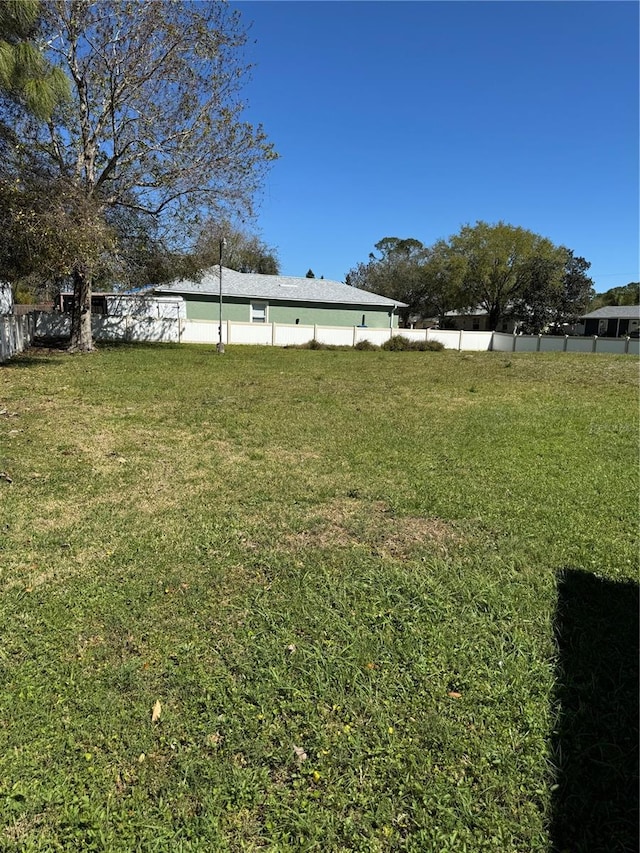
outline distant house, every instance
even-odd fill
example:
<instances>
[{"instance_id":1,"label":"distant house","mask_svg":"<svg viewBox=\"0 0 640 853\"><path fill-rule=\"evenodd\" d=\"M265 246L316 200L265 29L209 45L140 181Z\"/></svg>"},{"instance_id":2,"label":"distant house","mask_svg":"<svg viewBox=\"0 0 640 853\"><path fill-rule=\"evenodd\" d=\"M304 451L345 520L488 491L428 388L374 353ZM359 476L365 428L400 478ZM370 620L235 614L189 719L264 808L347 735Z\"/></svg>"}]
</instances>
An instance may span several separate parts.
<instances>
[{"instance_id":1,"label":"distant house","mask_svg":"<svg viewBox=\"0 0 640 853\"><path fill-rule=\"evenodd\" d=\"M222 292L223 321L263 324L267 323L334 326L357 326L375 328L396 328L398 324L398 309L406 307L403 303L332 280L239 272L223 267L221 276L217 265L206 272L201 281L183 280L155 288L154 293L164 296L181 296L185 303L187 320L218 321L220 309L220 287Z\"/></svg>"},{"instance_id":2,"label":"distant house","mask_svg":"<svg viewBox=\"0 0 640 853\"><path fill-rule=\"evenodd\" d=\"M466 331L496 331L509 333L513 333L516 327L515 320L508 318L504 318L500 320L496 329L492 328L489 319L489 314L484 309L480 307L476 309L468 309L463 312L450 311L445 314L445 328Z\"/></svg>"},{"instance_id":3,"label":"distant house","mask_svg":"<svg viewBox=\"0 0 640 853\"><path fill-rule=\"evenodd\" d=\"M91 297L91 306L92 314L113 317L129 317L159 319L168 319L185 318L183 301L177 296L161 298L147 293L94 292ZM59 294L57 308L64 313L72 314L74 296L69 291Z\"/></svg>"},{"instance_id":4,"label":"distant house","mask_svg":"<svg viewBox=\"0 0 640 853\"><path fill-rule=\"evenodd\" d=\"M640 305L630 306L607 306L599 308L579 318L584 325L583 334L587 336L612 337L630 336L637 337L640 326Z\"/></svg>"}]
</instances>

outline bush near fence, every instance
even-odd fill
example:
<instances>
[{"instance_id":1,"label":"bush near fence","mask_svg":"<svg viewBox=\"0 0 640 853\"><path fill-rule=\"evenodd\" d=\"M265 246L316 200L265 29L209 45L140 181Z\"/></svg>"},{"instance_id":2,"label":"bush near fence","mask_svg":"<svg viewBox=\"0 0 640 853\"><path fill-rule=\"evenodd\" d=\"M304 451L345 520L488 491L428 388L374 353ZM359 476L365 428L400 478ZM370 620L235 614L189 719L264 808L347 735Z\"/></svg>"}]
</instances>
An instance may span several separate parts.
<instances>
[{"instance_id":1,"label":"bush near fence","mask_svg":"<svg viewBox=\"0 0 640 853\"><path fill-rule=\"evenodd\" d=\"M530 335L516 335L497 332L424 329L385 329L358 327L335 327L311 325L264 324L222 321L222 344L250 344L274 346L292 346L305 344L312 340L328 345L356 347L363 340L380 347L394 335L400 335L413 343L440 342L444 348L462 351L535 352L578 352L640 355L640 343L639 339ZM220 327L218 321L196 321L177 318L159 319L155 318L113 317L99 315L92 318L94 338L99 341L170 342L217 344L220 339ZM70 316L63 314L37 313L35 323L35 333L38 338L61 338L70 336Z\"/></svg>"}]
</instances>

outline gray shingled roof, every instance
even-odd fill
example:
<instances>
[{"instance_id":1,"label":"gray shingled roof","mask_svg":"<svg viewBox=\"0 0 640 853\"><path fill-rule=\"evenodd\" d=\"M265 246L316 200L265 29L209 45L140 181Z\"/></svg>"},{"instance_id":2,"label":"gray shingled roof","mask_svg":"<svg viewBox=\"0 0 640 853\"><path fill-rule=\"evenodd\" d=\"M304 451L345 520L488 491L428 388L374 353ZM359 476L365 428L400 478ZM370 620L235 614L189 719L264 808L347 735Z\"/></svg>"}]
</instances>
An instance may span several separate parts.
<instances>
[{"instance_id":1,"label":"gray shingled roof","mask_svg":"<svg viewBox=\"0 0 640 853\"><path fill-rule=\"evenodd\" d=\"M389 308L406 307L405 303L394 300L338 282L325 279L312 279L297 277L248 273L242 273L222 267L222 297L238 297L258 299L269 301L287 301L325 303L340 305L379 306ZM207 271L200 281L181 280L155 289L155 293L218 295L220 286L219 267L215 266Z\"/></svg>"},{"instance_id":2,"label":"gray shingled roof","mask_svg":"<svg viewBox=\"0 0 640 853\"><path fill-rule=\"evenodd\" d=\"M640 306L636 305L630 306L608 306L602 307L582 316L580 319L640 319Z\"/></svg>"}]
</instances>

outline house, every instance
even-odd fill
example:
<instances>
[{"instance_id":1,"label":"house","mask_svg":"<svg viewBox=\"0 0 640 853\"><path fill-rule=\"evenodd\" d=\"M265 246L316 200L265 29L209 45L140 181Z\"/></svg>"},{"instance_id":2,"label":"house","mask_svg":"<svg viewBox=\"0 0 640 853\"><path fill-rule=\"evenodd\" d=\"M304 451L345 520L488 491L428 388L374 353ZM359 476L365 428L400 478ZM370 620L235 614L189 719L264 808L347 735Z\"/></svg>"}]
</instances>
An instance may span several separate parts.
<instances>
[{"instance_id":1,"label":"house","mask_svg":"<svg viewBox=\"0 0 640 853\"><path fill-rule=\"evenodd\" d=\"M398 309L407 306L403 303L332 280L238 272L224 267L215 266L206 272L200 281L182 280L154 288L154 293L163 296L180 296L185 301L186 320L205 321L219 321L222 303L222 321L258 324L275 323L279 324L382 328L396 328L398 324Z\"/></svg>"},{"instance_id":2,"label":"house","mask_svg":"<svg viewBox=\"0 0 640 853\"><path fill-rule=\"evenodd\" d=\"M584 325L583 335L590 336L596 335L600 337L617 337L626 336L637 337L640 326L640 305L627 305L625 306L607 306L599 308L581 317L581 321Z\"/></svg>"},{"instance_id":3,"label":"house","mask_svg":"<svg viewBox=\"0 0 640 853\"><path fill-rule=\"evenodd\" d=\"M462 312L451 311L446 313L444 319L444 327L448 329L467 331L496 331L509 333L513 333L516 328L516 322L510 318L502 318L498 324L498 328L494 329L490 324L488 312L479 306L477 309L468 309Z\"/></svg>"},{"instance_id":4,"label":"house","mask_svg":"<svg viewBox=\"0 0 640 853\"><path fill-rule=\"evenodd\" d=\"M185 317L183 301L179 296L155 297L147 293L93 292L91 298L91 306L92 314L113 317L126 317L174 320ZM57 308L62 312L71 315L73 306L73 293L69 292L59 293Z\"/></svg>"}]
</instances>

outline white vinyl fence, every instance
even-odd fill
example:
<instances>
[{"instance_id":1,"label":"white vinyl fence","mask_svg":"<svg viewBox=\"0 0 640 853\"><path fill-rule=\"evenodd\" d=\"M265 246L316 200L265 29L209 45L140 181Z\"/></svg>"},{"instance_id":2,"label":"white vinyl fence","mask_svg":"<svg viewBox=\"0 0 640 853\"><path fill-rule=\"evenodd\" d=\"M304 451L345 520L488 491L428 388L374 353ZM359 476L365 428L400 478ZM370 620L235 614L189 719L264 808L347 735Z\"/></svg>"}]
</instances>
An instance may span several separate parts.
<instances>
[{"instance_id":1,"label":"white vinyl fence","mask_svg":"<svg viewBox=\"0 0 640 853\"><path fill-rule=\"evenodd\" d=\"M107 316L96 314L92 316L92 331L95 341L150 342L180 342L183 321L176 318L162 318L119 316ZM69 314L37 312L35 319L35 337L46 340L70 338L71 330L71 318Z\"/></svg>"},{"instance_id":2,"label":"white vinyl fence","mask_svg":"<svg viewBox=\"0 0 640 853\"><path fill-rule=\"evenodd\" d=\"M640 340L633 338L608 338L595 336L589 337L567 336L527 335L516 335L494 332L491 347L494 351L511 352L579 352L640 355Z\"/></svg>"},{"instance_id":3,"label":"white vinyl fence","mask_svg":"<svg viewBox=\"0 0 640 853\"><path fill-rule=\"evenodd\" d=\"M0 319L0 362L4 362L14 355L23 351L30 346L33 340L35 327L34 314L19 316L12 314L1 314Z\"/></svg>"},{"instance_id":4,"label":"white vinyl fence","mask_svg":"<svg viewBox=\"0 0 640 853\"><path fill-rule=\"evenodd\" d=\"M331 345L354 346L364 339L381 346L392 334L401 335L413 341L440 341L446 349L465 351L532 352L574 352L627 354L640 355L639 339L565 336L517 335L496 332L419 329L382 329L310 325L267 324L222 321L222 340L224 344L251 344L273 346L288 346L305 344L312 340ZM220 338L220 327L218 321L193 321L179 317L163 318L121 316L117 317L94 315L92 321L94 338L98 341L164 342L218 344ZM63 314L37 313L35 324L35 335L39 338L63 338L70 336L70 316Z\"/></svg>"}]
</instances>

